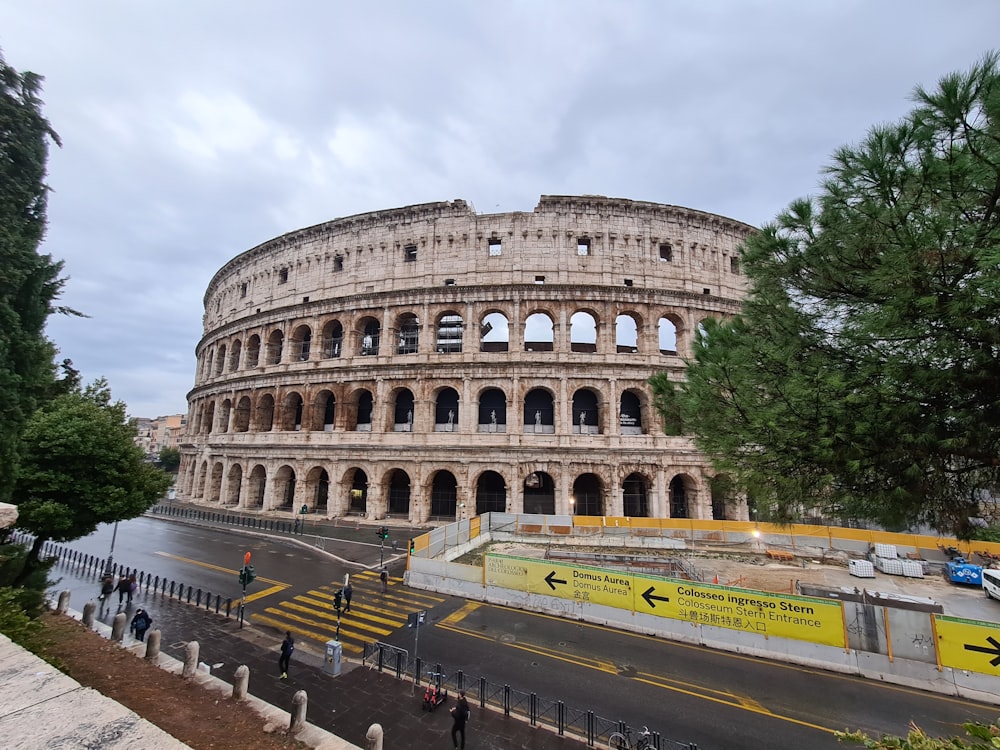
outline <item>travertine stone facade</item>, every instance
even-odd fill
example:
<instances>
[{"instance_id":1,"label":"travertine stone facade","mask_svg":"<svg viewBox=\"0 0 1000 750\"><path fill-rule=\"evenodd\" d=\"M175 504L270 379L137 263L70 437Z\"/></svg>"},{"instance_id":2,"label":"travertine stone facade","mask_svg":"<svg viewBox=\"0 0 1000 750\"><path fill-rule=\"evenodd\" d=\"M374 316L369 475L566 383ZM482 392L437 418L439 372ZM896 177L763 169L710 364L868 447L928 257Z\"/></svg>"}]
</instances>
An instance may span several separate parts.
<instances>
[{"instance_id":1,"label":"travertine stone facade","mask_svg":"<svg viewBox=\"0 0 1000 750\"><path fill-rule=\"evenodd\" d=\"M214 276L205 295L204 336L197 346L197 371L189 408L179 487L181 497L223 506L387 517L451 520L489 511L704 518L746 518L744 505L713 492L709 466L688 438L665 435L651 400L648 378L659 371L683 378L683 360L702 319L735 314L745 291L737 248L754 228L727 218L680 207L593 196L543 196L534 211L479 215L464 201L432 203L351 216L283 235L235 257Z\"/></svg>"}]
</instances>

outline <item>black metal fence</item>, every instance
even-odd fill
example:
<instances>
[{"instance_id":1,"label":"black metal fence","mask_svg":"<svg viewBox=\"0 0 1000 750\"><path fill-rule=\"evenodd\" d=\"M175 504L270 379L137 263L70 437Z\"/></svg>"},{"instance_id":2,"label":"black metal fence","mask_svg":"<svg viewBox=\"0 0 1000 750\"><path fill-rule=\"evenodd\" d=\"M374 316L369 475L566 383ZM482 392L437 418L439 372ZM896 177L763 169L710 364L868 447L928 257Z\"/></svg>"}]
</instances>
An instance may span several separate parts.
<instances>
[{"instance_id":1,"label":"black metal fence","mask_svg":"<svg viewBox=\"0 0 1000 750\"><path fill-rule=\"evenodd\" d=\"M65 566L76 574L93 574L98 581L104 573L109 572L114 576L126 576L135 575L137 587L148 595L166 596L227 617L233 616L233 601L231 597L225 597L179 582L114 563L109 568L107 559L79 552L52 542L45 542L40 551L40 559L56 559L60 565ZM14 531L9 538L16 543L31 545L35 539L30 535Z\"/></svg>"},{"instance_id":2,"label":"black metal fence","mask_svg":"<svg viewBox=\"0 0 1000 750\"><path fill-rule=\"evenodd\" d=\"M149 509L148 513L191 520L229 525L274 532L293 534L302 534L305 524L310 520L307 516L302 519L297 518L293 521L261 517L257 515L245 515L234 513L210 511L178 506L158 504ZM291 507L284 510L293 510Z\"/></svg>"},{"instance_id":3,"label":"black metal fence","mask_svg":"<svg viewBox=\"0 0 1000 750\"><path fill-rule=\"evenodd\" d=\"M632 729L633 736L637 736L636 731L624 722L604 718L593 711L567 706L563 701L553 700L503 684L492 682L485 677L473 678L461 671L447 674L441 664L425 665L420 658L411 659L406 651L384 643L375 642L365 644L363 662L372 669L393 674L398 679L413 678L417 686L433 683L456 694L463 689L469 702L477 702L483 709L488 705L502 710L506 716L513 716L529 722L533 726L545 727L561 736L572 735L581 739L590 747L606 746L612 734L625 732L626 728ZM650 732L648 746L654 750L697 750L697 744L665 738L658 732ZM425 673L424 669L429 666L433 667Z\"/></svg>"}]
</instances>

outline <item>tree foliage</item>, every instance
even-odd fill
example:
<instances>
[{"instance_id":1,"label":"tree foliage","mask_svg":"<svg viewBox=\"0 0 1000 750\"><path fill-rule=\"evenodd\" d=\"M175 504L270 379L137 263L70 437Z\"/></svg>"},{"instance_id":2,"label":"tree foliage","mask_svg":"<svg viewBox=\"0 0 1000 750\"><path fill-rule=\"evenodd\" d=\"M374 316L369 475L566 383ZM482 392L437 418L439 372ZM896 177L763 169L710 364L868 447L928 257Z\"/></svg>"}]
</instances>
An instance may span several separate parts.
<instances>
[{"instance_id":1,"label":"tree foliage","mask_svg":"<svg viewBox=\"0 0 1000 750\"><path fill-rule=\"evenodd\" d=\"M945 76L935 90L916 89L912 113L897 123L874 127L860 144L841 148L834 156L818 197L798 200L744 244L741 258L751 289L740 315L728 321L706 321L683 385L653 384L660 402L677 404L683 423L720 471L730 475L739 489L754 496L767 518L791 520L809 505L843 516L872 519L893 527L924 522L968 539L981 494L1000 488L1000 73L995 52L967 72Z\"/></svg>"},{"instance_id":2,"label":"tree foliage","mask_svg":"<svg viewBox=\"0 0 1000 750\"><path fill-rule=\"evenodd\" d=\"M19 582L38 565L38 553L46 540L67 541L92 533L98 525L139 516L159 499L172 483L168 474L144 461L142 450L133 444L135 429L126 416L124 403L112 401L106 382L100 380L85 388L58 396L37 410L24 431L22 458L15 487L19 516L16 526L36 536Z\"/></svg>"},{"instance_id":3,"label":"tree foliage","mask_svg":"<svg viewBox=\"0 0 1000 750\"><path fill-rule=\"evenodd\" d=\"M158 458L159 463L162 469L168 472L175 472L179 467L181 458L179 449L174 447L165 447L160 450Z\"/></svg>"},{"instance_id":4,"label":"tree foliage","mask_svg":"<svg viewBox=\"0 0 1000 750\"><path fill-rule=\"evenodd\" d=\"M61 263L37 252L46 228L47 187L44 182L49 142L59 143L58 137L42 114L39 95L41 78L33 73L20 73L6 64L0 55L0 432L0 501L8 501L14 478L20 433L38 401L53 381L53 346L43 334L48 315L59 309L53 306L64 282L60 279Z\"/></svg>"},{"instance_id":5,"label":"tree foliage","mask_svg":"<svg viewBox=\"0 0 1000 750\"><path fill-rule=\"evenodd\" d=\"M862 733L838 733L838 739L842 742L848 742L862 745L869 750L995 750L1000 747L1000 721L989 725L976 722L962 724L967 736L975 741L970 744L963 737L941 738L931 737L918 727L913 725L906 737L887 736L877 739L873 739Z\"/></svg>"}]
</instances>

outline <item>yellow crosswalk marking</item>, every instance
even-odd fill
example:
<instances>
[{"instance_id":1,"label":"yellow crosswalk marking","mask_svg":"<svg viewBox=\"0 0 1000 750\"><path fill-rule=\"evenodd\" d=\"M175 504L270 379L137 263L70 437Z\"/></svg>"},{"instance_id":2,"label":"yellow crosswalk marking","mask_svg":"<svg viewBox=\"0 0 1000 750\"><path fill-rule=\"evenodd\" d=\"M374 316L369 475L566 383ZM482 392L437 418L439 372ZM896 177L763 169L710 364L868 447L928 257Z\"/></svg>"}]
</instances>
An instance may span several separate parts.
<instances>
[{"instance_id":1,"label":"yellow crosswalk marking","mask_svg":"<svg viewBox=\"0 0 1000 750\"><path fill-rule=\"evenodd\" d=\"M282 631L288 630L297 636L304 638L308 638L325 643L325 641L331 639L330 635L287 624L283 621L273 619L264 615L254 614L251 619L259 623L273 627ZM342 642L342 650L354 653L363 653L363 647L350 643Z\"/></svg>"}]
</instances>

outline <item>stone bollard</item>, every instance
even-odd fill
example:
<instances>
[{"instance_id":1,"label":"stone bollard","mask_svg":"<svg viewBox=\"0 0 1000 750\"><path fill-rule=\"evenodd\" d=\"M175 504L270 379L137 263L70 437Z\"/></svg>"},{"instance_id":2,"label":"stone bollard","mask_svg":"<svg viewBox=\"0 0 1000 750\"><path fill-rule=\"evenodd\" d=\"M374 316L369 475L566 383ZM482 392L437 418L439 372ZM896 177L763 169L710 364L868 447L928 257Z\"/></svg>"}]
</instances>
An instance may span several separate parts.
<instances>
[{"instance_id":1,"label":"stone bollard","mask_svg":"<svg viewBox=\"0 0 1000 750\"><path fill-rule=\"evenodd\" d=\"M88 601L84 606L82 616L82 622L85 627L92 629L94 625L95 618L95 614L97 607L96 603L92 601Z\"/></svg>"},{"instance_id":2,"label":"stone bollard","mask_svg":"<svg viewBox=\"0 0 1000 750\"><path fill-rule=\"evenodd\" d=\"M365 746L366 750L382 750L383 746L383 729L381 725L377 723L370 726L367 732Z\"/></svg>"},{"instance_id":3,"label":"stone bollard","mask_svg":"<svg viewBox=\"0 0 1000 750\"><path fill-rule=\"evenodd\" d=\"M126 627L126 614L123 612L119 612L113 619L111 640L122 643Z\"/></svg>"},{"instance_id":4,"label":"stone bollard","mask_svg":"<svg viewBox=\"0 0 1000 750\"><path fill-rule=\"evenodd\" d=\"M197 670L199 659L199 645L197 641L189 641L185 647L185 655L182 674L183 678L190 678L194 676Z\"/></svg>"},{"instance_id":5,"label":"stone bollard","mask_svg":"<svg viewBox=\"0 0 1000 750\"><path fill-rule=\"evenodd\" d=\"M232 696L234 700L245 700L247 696L250 673L249 667L245 665L240 665L234 673L233 692Z\"/></svg>"},{"instance_id":6,"label":"stone bollard","mask_svg":"<svg viewBox=\"0 0 1000 750\"><path fill-rule=\"evenodd\" d=\"M159 655L160 651L161 633L160 629L154 629L147 634L146 641L145 659L155 661Z\"/></svg>"},{"instance_id":7,"label":"stone bollard","mask_svg":"<svg viewBox=\"0 0 1000 750\"><path fill-rule=\"evenodd\" d=\"M293 707L291 713L291 718L289 728L289 733L293 735L297 734L305 727L307 704L308 700L306 691L300 690L293 695Z\"/></svg>"},{"instance_id":8,"label":"stone bollard","mask_svg":"<svg viewBox=\"0 0 1000 750\"><path fill-rule=\"evenodd\" d=\"M59 595L56 610L57 614L66 614L69 608L69 605L71 592L67 590L63 590Z\"/></svg>"}]
</instances>

